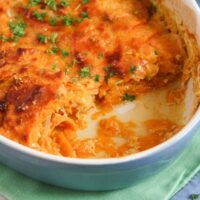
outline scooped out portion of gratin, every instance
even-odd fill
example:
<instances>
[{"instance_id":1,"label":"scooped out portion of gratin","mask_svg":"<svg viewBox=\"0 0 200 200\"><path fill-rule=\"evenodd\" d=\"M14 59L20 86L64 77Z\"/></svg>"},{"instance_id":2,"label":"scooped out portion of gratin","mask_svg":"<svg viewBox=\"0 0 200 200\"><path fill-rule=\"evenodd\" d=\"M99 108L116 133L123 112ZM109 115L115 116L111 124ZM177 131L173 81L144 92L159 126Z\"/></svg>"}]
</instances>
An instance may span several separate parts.
<instances>
[{"instance_id":1,"label":"scooped out portion of gratin","mask_svg":"<svg viewBox=\"0 0 200 200\"><path fill-rule=\"evenodd\" d=\"M9 138L14 141L37 150L61 156L83 158L104 158L126 156L152 147L163 142L178 132L184 124L182 117L183 98L186 84L193 73L191 69L198 61L194 38L185 32L170 18L169 14L162 6L162 1L152 2L148 0L14 0L3 0L0 5L0 134ZM158 110L164 106L156 102L158 98L166 107L163 112ZM133 116L126 119L127 112L132 112ZM195 48L188 50L188 46ZM169 117L174 111L174 116ZM142 112L145 117L141 116Z\"/></svg>"}]
</instances>

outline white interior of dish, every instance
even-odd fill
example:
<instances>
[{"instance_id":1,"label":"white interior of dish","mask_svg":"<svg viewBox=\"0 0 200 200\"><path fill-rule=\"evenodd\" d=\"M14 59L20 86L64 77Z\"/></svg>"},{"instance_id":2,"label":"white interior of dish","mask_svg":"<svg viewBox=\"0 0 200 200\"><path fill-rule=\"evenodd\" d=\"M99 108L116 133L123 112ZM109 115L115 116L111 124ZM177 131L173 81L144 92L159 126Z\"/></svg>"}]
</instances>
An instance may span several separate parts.
<instances>
[{"instance_id":1,"label":"white interior of dish","mask_svg":"<svg viewBox=\"0 0 200 200\"><path fill-rule=\"evenodd\" d=\"M143 122L147 120L156 119L165 119L170 120L181 126L187 124L191 118L194 113L194 109L195 97L193 86L193 81L192 79L188 82L184 102L178 105L169 105L166 100L167 93L169 89L176 87L175 83L167 88L157 91L153 91L147 94L143 95L138 98L132 103L123 104L118 106L114 107L113 111L109 113L104 115L97 120L92 120L91 118L92 114L96 112L94 109L88 117L88 127L85 129L78 132L80 138L91 138L95 137L97 130L99 120L115 116L121 121L126 122L131 121L138 126L134 132L139 135L144 135L147 131L144 127ZM190 32L195 34L200 45L200 35L198 32L200 26L197 14L193 11L198 9L195 4L195 0L163 0L164 4L177 15L176 18L177 22L181 24L182 20L189 31Z\"/></svg>"},{"instance_id":2,"label":"white interior of dish","mask_svg":"<svg viewBox=\"0 0 200 200\"><path fill-rule=\"evenodd\" d=\"M8 146L13 149L20 151L31 156L39 157L44 159L51 160L57 162L61 162L79 164L94 165L101 164L99 165L106 164L111 164L125 162L132 160L135 160L143 158L158 152L164 149L168 148L190 132L193 127L197 125L200 121L200 107L190 121L179 133L172 138L162 144L155 147L146 151L125 157L120 158L104 159L98 160L100 159L80 159L68 158L60 157L36 151L16 143L0 135L0 142ZM200 46L200 10L198 6L194 0L164 0L165 5L170 9L175 11L180 18L183 22L188 28L190 32L195 34ZM190 119L193 108L193 103L194 95L192 85L192 79L188 84L188 88L186 94L185 114L184 115L186 120ZM116 108L114 112L118 112L117 113L120 118L122 114L124 120L128 120L131 115L133 117L131 113L129 114L130 107L132 111L137 105L137 101L132 104L127 104L122 108ZM142 111L140 110L135 117L139 118ZM153 98L147 95L144 100L150 100L147 98ZM162 103L162 92L158 95L161 95L160 100ZM174 117L174 113L171 113L171 116ZM172 110L167 111L170 113ZM142 103L142 101L139 102Z\"/></svg>"},{"instance_id":3,"label":"white interior of dish","mask_svg":"<svg viewBox=\"0 0 200 200\"><path fill-rule=\"evenodd\" d=\"M184 102L180 104L173 105L169 105L166 99L167 91L168 93L168 88L174 87L174 84L165 89L154 91L151 92L136 98L134 102L122 104L114 107L113 111L99 117L98 120L92 120L91 115L97 110L93 110L88 117L88 127L85 129L78 132L79 137L84 139L88 138L92 138L96 136L97 129L99 120L108 118L116 115L118 119L123 122L133 122L136 126L134 131L138 136L145 135L147 131L144 126L144 122L148 120L157 119L170 120L174 122L179 125L185 124L191 116L191 111L193 107L191 102L190 106L191 98L190 98L186 107ZM184 112L187 106L187 112ZM189 84L191 88L192 84ZM189 89L188 92L189 94Z\"/></svg>"}]
</instances>

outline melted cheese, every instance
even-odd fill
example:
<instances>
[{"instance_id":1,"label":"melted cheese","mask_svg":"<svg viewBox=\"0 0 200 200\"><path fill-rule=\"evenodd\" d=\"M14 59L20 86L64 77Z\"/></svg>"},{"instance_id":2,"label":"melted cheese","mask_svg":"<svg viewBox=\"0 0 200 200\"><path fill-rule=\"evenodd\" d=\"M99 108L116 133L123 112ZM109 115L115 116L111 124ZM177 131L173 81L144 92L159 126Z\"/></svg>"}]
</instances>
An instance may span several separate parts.
<instances>
[{"instance_id":1,"label":"melted cheese","mask_svg":"<svg viewBox=\"0 0 200 200\"><path fill-rule=\"evenodd\" d=\"M182 73L182 69L186 59L185 44L178 33L169 29L163 17L157 14L155 7L149 1L127 0L91 0L86 3L78 0L70 1L70 5L64 7L59 0L52 1L55 3L54 7L45 0L38 1L18 0L4 0L0 6L0 34L1 38L0 47L0 110L1 120L0 133L15 141L33 148L53 154L74 157L109 157L122 156L142 150L160 143L161 139L151 145L146 145L145 139L140 139L136 137L130 126L122 123L113 118L100 123L99 128L101 133L107 131L115 135L119 130L119 136L126 140L120 147L116 145L113 139L113 135L109 136L100 134L96 139L79 140L75 132L86 127L85 117L90 110L97 106L110 110L114 105L122 103L124 94L131 96L138 96L154 89L162 88L180 77ZM164 128L171 126L173 122L163 121ZM160 121L151 121L150 126L160 124ZM25 27L16 27L21 22L25 23ZM56 20L52 26L51 20ZM106 123L114 125L107 127ZM174 129L173 134L179 129ZM13 22L15 27L11 26Z\"/></svg>"}]
</instances>

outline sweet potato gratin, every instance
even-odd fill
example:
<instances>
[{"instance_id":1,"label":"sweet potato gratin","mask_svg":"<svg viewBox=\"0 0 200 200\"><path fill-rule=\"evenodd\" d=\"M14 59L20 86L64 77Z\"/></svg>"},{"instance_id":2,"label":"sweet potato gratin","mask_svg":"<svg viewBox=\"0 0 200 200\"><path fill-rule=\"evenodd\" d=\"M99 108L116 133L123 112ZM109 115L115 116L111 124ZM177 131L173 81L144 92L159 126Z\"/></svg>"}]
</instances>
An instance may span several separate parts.
<instances>
[{"instance_id":1,"label":"sweet potato gratin","mask_svg":"<svg viewBox=\"0 0 200 200\"><path fill-rule=\"evenodd\" d=\"M87 127L86 115L94 108L101 110L92 117L98 119L99 114L109 112L117 105L135 101L142 95L157 89L161 89L178 80L184 83L188 80L189 68L196 60L195 56L190 59L192 53L187 50L186 37L181 32L167 17L162 10L161 2L151 2L146 0L19 0L2 0L0 6L0 134L5 136L19 143L35 149L53 154L70 157L89 158L115 157L128 155L154 146L166 140L180 129L181 125L167 119L154 118L142 122L148 133L142 136L138 135L135 130L138 126L133 122L123 122L113 115L98 121L96 137L83 139L78 137L77 132ZM169 101L174 103L177 95L171 91L168 96ZM187 39L192 44L194 39Z\"/></svg>"}]
</instances>

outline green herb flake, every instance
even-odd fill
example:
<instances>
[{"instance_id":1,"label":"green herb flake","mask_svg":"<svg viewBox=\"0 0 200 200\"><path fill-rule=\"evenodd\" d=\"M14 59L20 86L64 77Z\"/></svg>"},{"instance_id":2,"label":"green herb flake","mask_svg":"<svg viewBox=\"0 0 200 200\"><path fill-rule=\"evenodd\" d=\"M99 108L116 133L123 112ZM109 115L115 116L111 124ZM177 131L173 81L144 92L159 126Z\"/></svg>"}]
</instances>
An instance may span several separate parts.
<instances>
[{"instance_id":1,"label":"green herb flake","mask_svg":"<svg viewBox=\"0 0 200 200\"><path fill-rule=\"evenodd\" d=\"M43 0L29 0L29 5L34 6L35 6L39 5L42 1Z\"/></svg>"},{"instance_id":2,"label":"green herb flake","mask_svg":"<svg viewBox=\"0 0 200 200\"><path fill-rule=\"evenodd\" d=\"M49 50L49 53L53 55L57 53L59 51L58 47L55 46L50 49L52 50Z\"/></svg>"},{"instance_id":3,"label":"green herb flake","mask_svg":"<svg viewBox=\"0 0 200 200\"><path fill-rule=\"evenodd\" d=\"M57 23L57 18L55 17L50 17L49 19L49 23L51 26L55 26Z\"/></svg>"},{"instance_id":4,"label":"green herb flake","mask_svg":"<svg viewBox=\"0 0 200 200\"><path fill-rule=\"evenodd\" d=\"M83 19L89 18L89 15L87 11L84 11L80 13L80 17Z\"/></svg>"},{"instance_id":5,"label":"green herb flake","mask_svg":"<svg viewBox=\"0 0 200 200\"><path fill-rule=\"evenodd\" d=\"M90 2L90 0L81 0L82 5L83 4L86 4Z\"/></svg>"},{"instance_id":6,"label":"green herb flake","mask_svg":"<svg viewBox=\"0 0 200 200\"><path fill-rule=\"evenodd\" d=\"M45 12L41 13L41 12L34 11L33 14L33 15L36 19L40 21L44 21L46 16L47 16L47 13Z\"/></svg>"},{"instance_id":7,"label":"green herb flake","mask_svg":"<svg viewBox=\"0 0 200 200\"><path fill-rule=\"evenodd\" d=\"M199 199L200 195L198 194L192 194L191 196L190 194L190 198L191 200L195 200Z\"/></svg>"},{"instance_id":8,"label":"green herb flake","mask_svg":"<svg viewBox=\"0 0 200 200\"><path fill-rule=\"evenodd\" d=\"M3 42L6 40L4 36L1 34L0 35L0 41Z\"/></svg>"},{"instance_id":9,"label":"green herb flake","mask_svg":"<svg viewBox=\"0 0 200 200\"><path fill-rule=\"evenodd\" d=\"M13 37L9 37L4 39L4 41L11 42L18 42L20 38L21 37L14 36Z\"/></svg>"},{"instance_id":10,"label":"green herb flake","mask_svg":"<svg viewBox=\"0 0 200 200\"><path fill-rule=\"evenodd\" d=\"M38 34L37 38L40 43L46 44L48 41L48 36L46 36L42 34Z\"/></svg>"},{"instance_id":11,"label":"green herb flake","mask_svg":"<svg viewBox=\"0 0 200 200\"><path fill-rule=\"evenodd\" d=\"M129 70L130 75L131 74L134 74L137 69L137 67L135 66L131 66Z\"/></svg>"},{"instance_id":12,"label":"green herb flake","mask_svg":"<svg viewBox=\"0 0 200 200\"><path fill-rule=\"evenodd\" d=\"M114 76L115 75L114 68L112 66L108 66L104 68L105 71L107 75L106 78L108 79Z\"/></svg>"},{"instance_id":13,"label":"green herb flake","mask_svg":"<svg viewBox=\"0 0 200 200\"><path fill-rule=\"evenodd\" d=\"M45 0L45 4L52 10L55 11L57 11L57 4L55 0Z\"/></svg>"},{"instance_id":14,"label":"green herb flake","mask_svg":"<svg viewBox=\"0 0 200 200\"><path fill-rule=\"evenodd\" d=\"M123 101L130 101L131 102L135 100L137 98L135 96L131 95L130 95L127 93L125 93L122 98Z\"/></svg>"},{"instance_id":15,"label":"green herb flake","mask_svg":"<svg viewBox=\"0 0 200 200\"><path fill-rule=\"evenodd\" d=\"M79 23L83 22L84 19L82 18L76 18L75 21Z\"/></svg>"},{"instance_id":16,"label":"green herb flake","mask_svg":"<svg viewBox=\"0 0 200 200\"><path fill-rule=\"evenodd\" d=\"M61 53L63 56L64 57L68 57L69 56L69 52L63 49L62 48Z\"/></svg>"},{"instance_id":17,"label":"green herb flake","mask_svg":"<svg viewBox=\"0 0 200 200\"><path fill-rule=\"evenodd\" d=\"M66 7L70 6L70 2L67 0L61 0L60 5L64 7Z\"/></svg>"},{"instance_id":18,"label":"green herb flake","mask_svg":"<svg viewBox=\"0 0 200 200\"><path fill-rule=\"evenodd\" d=\"M52 70L55 71L57 67L57 65L55 64L52 65Z\"/></svg>"},{"instance_id":19,"label":"green herb flake","mask_svg":"<svg viewBox=\"0 0 200 200\"><path fill-rule=\"evenodd\" d=\"M62 18L64 19L62 21L64 25L69 26L73 25L75 21L75 20L72 16L68 15Z\"/></svg>"},{"instance_id":20,"label":"green herb flake","mask_svg":"<svg viewBox=\"0 0 200 200\"><path fill-rule=\"evenodd\" d=\"M9 23L9 27L14 36L19 38L25 35L25 30L27 26L26 25L22 20L18 20L20 21L12 21Z\"/></svg>"},{"instance_id":21,"label":"green herb flake","mask_svg":"<svg viewBox=\"0 0 200 200\"><path fill-rule=\"evenodd\" d=\"M84 67L81 69L80 76L82 78L90 77L91 76L89 67Z\"/></svg>"},{"instance_id":22,"label":"green herb flake","mask_svg":"<svg viewBox=\"0 0 200 200\"><path fill-rule=\"evenodd\" d=\"M68 69L65 70L66 75L69 75L70 74L70 70Z\"/></svg>"},{"instance_id":23,"label":"green herb flake","mask_svg":"<svg viewBox=\"0 0 200 200\"><path fill-rule=\"evenodd\" d=\"M98 75L96 75L94 80L96 81L94 82L99 82L100 80L100 75L96 74Z\"/></svg>"},{"instance_id":24,"label":"green herb flake","mask_svg":"<svg viewBox=\"0 0 200 200\"><path fill-rule=\"evenodd\" d=\"M0 41L1 41L5 40L2 38L4 38L3 35L0 35Z\"/></svg>"}]
</instances>

